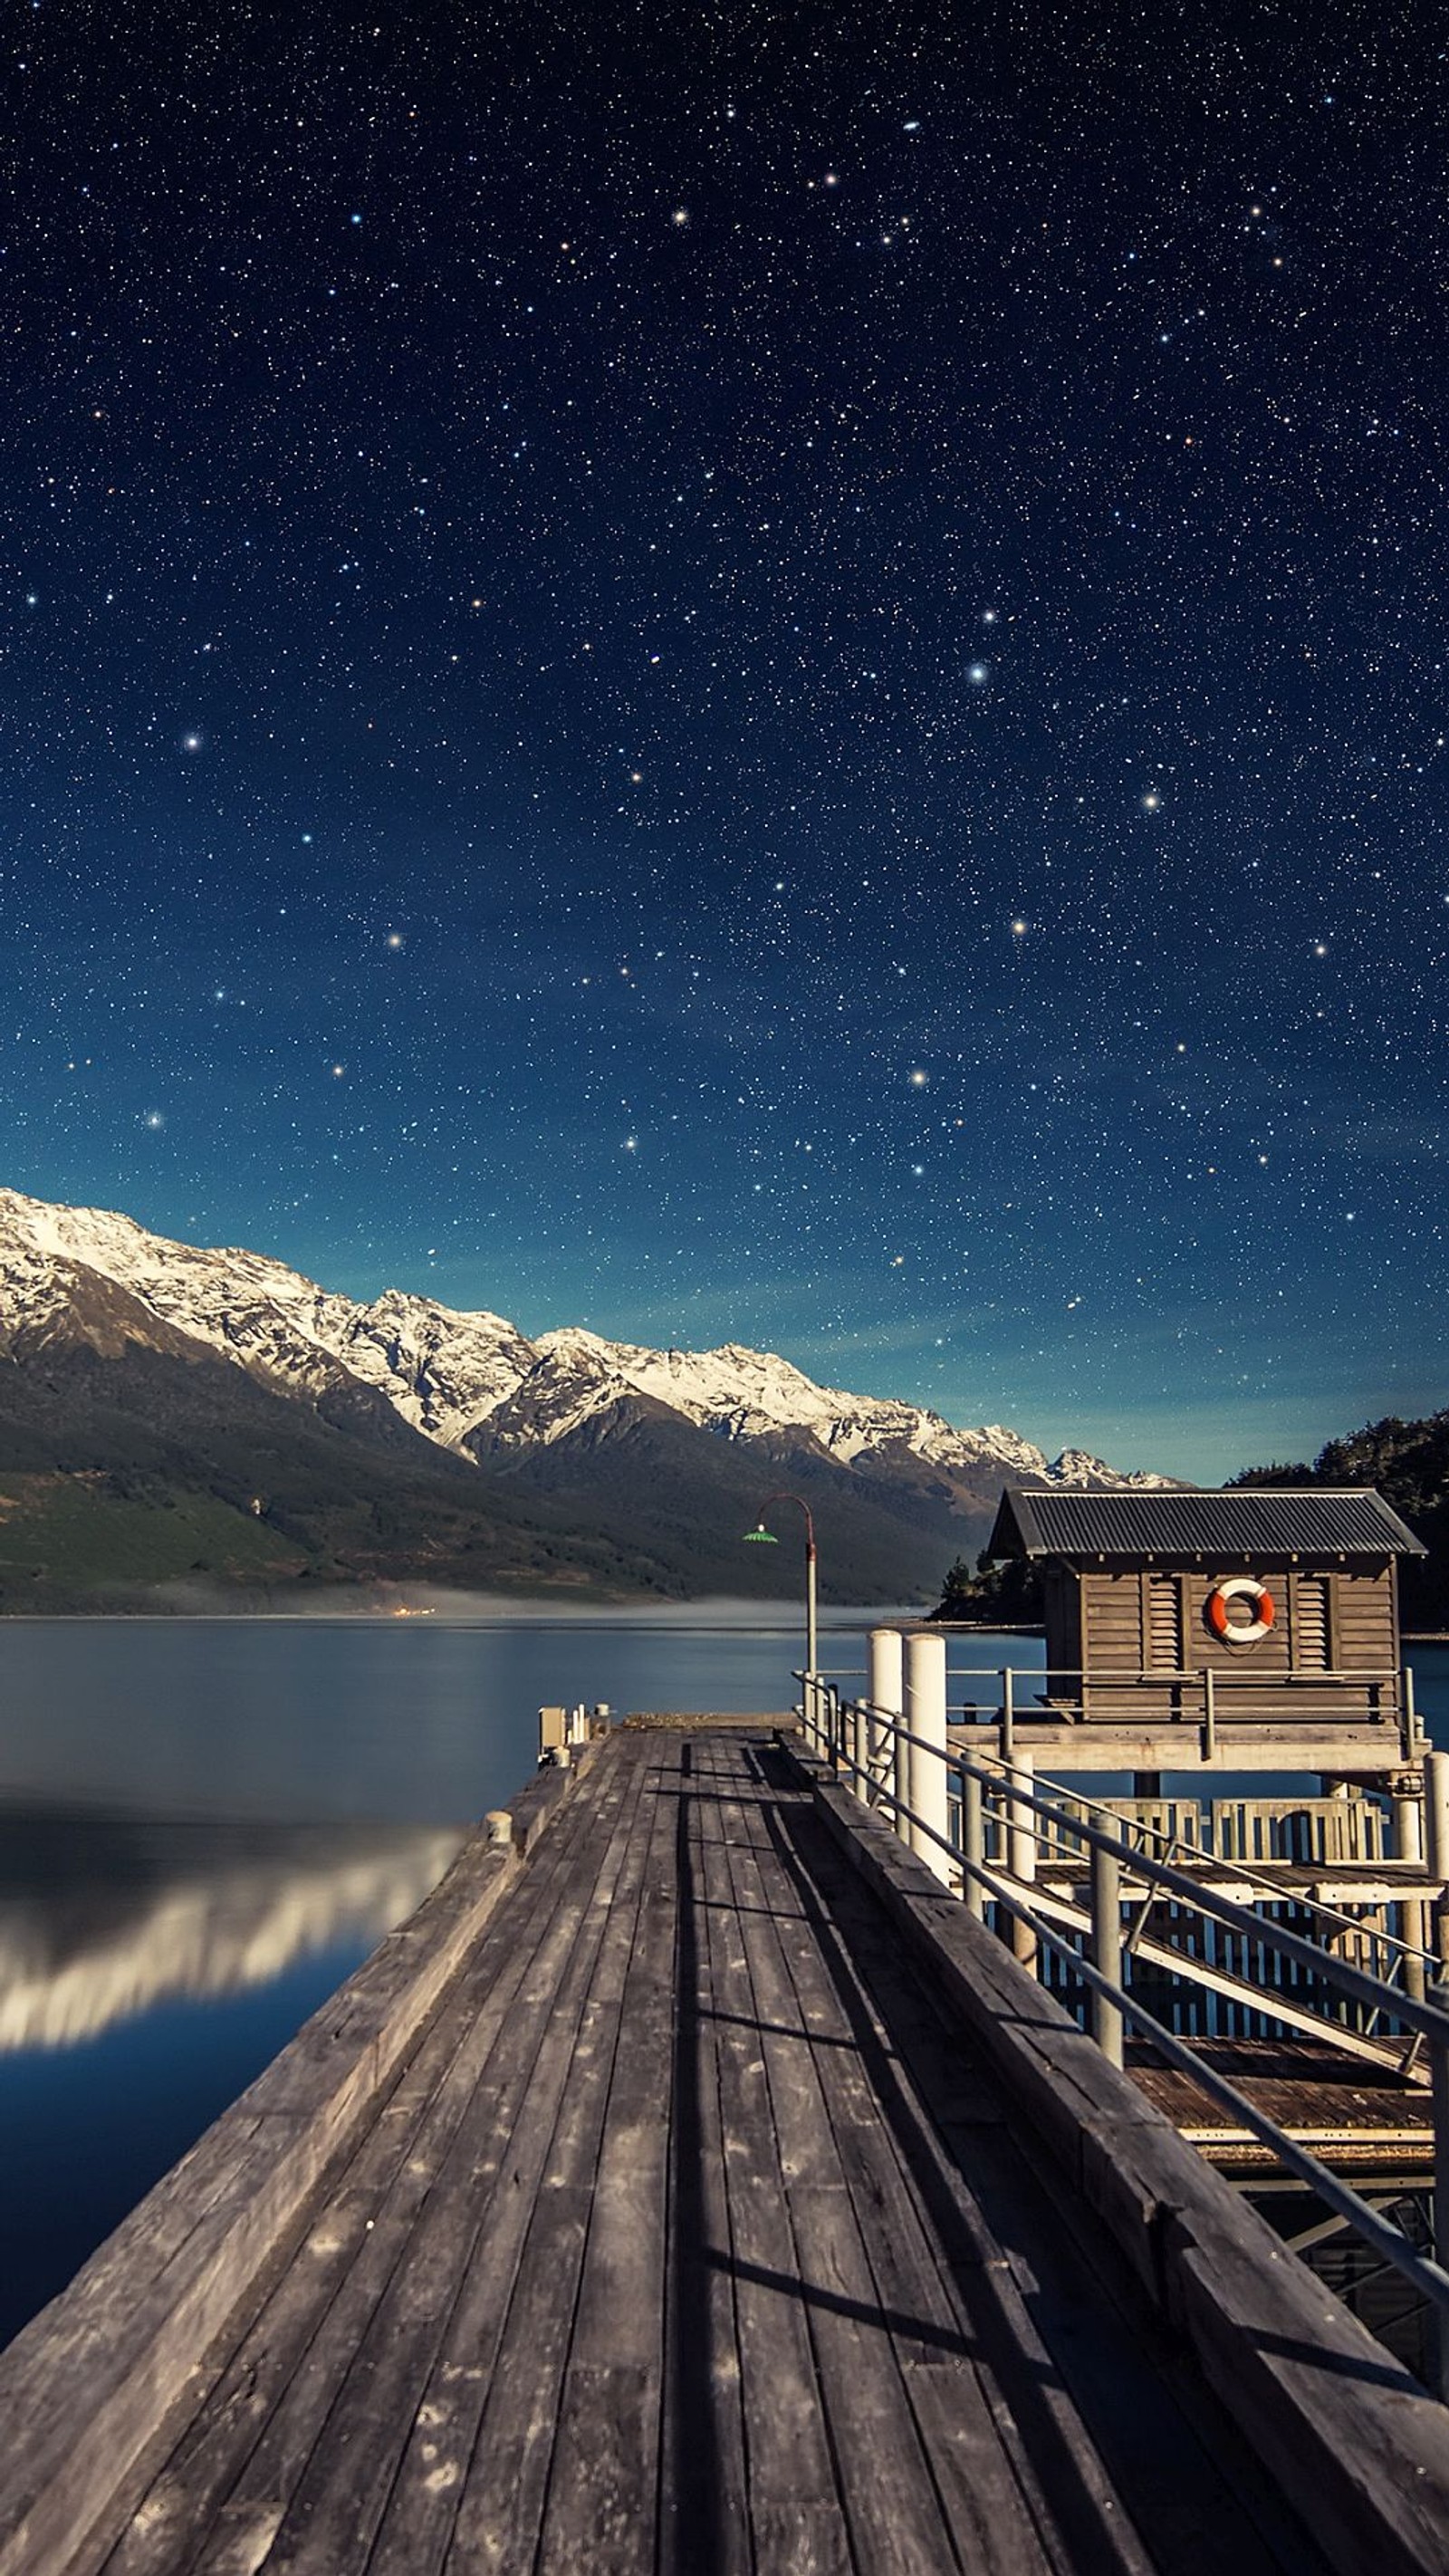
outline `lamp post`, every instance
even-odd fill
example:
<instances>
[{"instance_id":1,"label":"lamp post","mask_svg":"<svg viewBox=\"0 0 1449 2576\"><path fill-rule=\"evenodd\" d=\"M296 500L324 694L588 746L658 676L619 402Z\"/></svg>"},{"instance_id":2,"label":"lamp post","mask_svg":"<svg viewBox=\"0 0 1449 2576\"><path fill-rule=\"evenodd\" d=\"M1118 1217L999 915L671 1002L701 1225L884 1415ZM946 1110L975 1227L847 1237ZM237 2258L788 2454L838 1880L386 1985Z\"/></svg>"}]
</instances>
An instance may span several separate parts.
<instances>
[{"instance_id":1,"label":"lamp post","mask_svg":"<svg viewBox=\"0 0 1449 2576\"><path fill-rule=\"evenodd\" d=\"M773 1504L783 1501L795 1504L803 1513L805 1524L806 1672L813 1676L817 1668L818 1639L817 1630L817 1554L812 1513L807 1503L796 1493L782 1491L767 1496L761 1508L761 1516L755 1528L743 1535L745 1543L776 1545L778 1541L766 1527L763 1515Z\"/></svg>"}]
</instances>

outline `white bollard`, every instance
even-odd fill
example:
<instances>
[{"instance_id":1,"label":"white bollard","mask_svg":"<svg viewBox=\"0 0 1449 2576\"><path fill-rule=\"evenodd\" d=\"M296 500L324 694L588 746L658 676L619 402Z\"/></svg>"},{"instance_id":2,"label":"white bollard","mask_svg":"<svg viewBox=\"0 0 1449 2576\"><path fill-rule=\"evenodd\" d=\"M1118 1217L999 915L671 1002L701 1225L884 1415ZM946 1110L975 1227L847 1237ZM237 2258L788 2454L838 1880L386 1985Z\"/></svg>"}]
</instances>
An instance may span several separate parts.
<instances>
[{"instance_id":1,"label":"white bollard","mask_svg":"<svg viewBox=\"0 0 1449 2576\"><path fill-rule=\"evenodd\" d=\"M869 1631L867 1697L879 1714L868 1727L868 1752L866 1757L873 1781L881 1781L888 1794L888 1812L894 1818L895 1756L893 1725L899 1723L903 1706L903 1639L900 1630L882 1627Z\"/></svg>"},{"instance_id":2,"label":"white bollard","mask_svg":"<svg viewBox=\"0 0 1449 2576\"><path fill-rule=\"evenodd\" d=\"M907 1638L905 1654L905 1725L911 1735L923 1741L910 1746L911 1809L919 1821L911 1831L911 1848L939 1878L949 1883L950 1861L945 1845L948 1831L946 1640L940 1634L916 1633Z\"/></svg>"}]
</instances>

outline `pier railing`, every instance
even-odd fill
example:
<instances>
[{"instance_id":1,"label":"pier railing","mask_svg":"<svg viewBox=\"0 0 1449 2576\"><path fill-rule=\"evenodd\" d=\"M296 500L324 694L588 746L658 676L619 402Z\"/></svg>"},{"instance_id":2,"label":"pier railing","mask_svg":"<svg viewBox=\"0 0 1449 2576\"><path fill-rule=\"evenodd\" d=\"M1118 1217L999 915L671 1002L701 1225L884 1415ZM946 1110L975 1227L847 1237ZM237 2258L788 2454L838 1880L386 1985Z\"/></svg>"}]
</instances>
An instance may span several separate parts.
<instances>
[{"instance_id":1,"label":"pier railing","mask_svg":"<svg viewBox=\"0 0 1449 2576\"><path fill-rule=\"evenodd\" d=\"M1043 1961L1064 2002L1080 1996L1083 2015L1108 2061L1120 2068L1130 2025L1413 2285L1438 2317L1438 2390L1449 2395L1449 1982L1422 1942L1374 1929L1366 1965L1350 1951L1366 1934L1349 1909L1316 1901L1238 1864L1224 1886L1221 1865L1199 1875L1179 1865L1184 1854L1153 1831L1136 1833L1108 1802L1086 1801L1035 1777L1028 1759L977 1759L948 1734L944 1639L910 1638L901 1708L880 1699L843 1699L835 1683L813 1672L799 1676L805 1740L846 1788L881 1817L979 1921L994 1921L1023 1965L1040 1973ZM1432 2088L1435 2188L1429 2256L1195 2048L1180 2009L1144 1989L1144 1967L1197 1985L1272 2026L1327 2037L1337 2048L1426 2076ZM1439 1949L1449 1948L1444 1884L1449 1871L1449 1755L1430 1755L1430 1856L1417 1875L1419 1908L1435 1893ZM1189 1916L1216 1936L1197 1950L1147 1934L1155 1910L1171 1907L1178 1927ZM1069 1840L1082 1888L1055 1883Z\"/></svg>"},{"instance_id":2,"label":"pier railing","mask_svg":"<svg viewBox=\"0 0 1449 2576\"><path fill-rule=\"evenodd\" d=\"M1017 1725L1044 1722L1088 1723L1109 1713L1134 1713L1195 1732L1204 1761L1215 1758L1218 1728L1253 1722L1321 1723L1325 1712L1352 1707L1369 1723L1397 1735L1400 1759L1413 1759L1419 1734L1413 1670L1407 1666L1334 1671L1148 1667L1091 1668L952 1663L948 1679L948 1717L952 1726L995 1728L1003 1753L1012 1752ZM955 1633L942 1624L932 1631L942 1642Z\"/></svg>"}]
</instances>

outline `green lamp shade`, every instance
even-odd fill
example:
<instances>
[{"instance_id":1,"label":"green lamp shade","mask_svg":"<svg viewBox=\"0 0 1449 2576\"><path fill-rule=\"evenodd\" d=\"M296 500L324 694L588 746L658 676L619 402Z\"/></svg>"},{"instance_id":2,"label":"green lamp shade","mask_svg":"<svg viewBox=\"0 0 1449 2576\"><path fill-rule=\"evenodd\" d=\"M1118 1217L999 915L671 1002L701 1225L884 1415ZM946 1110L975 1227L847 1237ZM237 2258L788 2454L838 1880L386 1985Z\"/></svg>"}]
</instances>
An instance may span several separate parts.
<instances>
[{"instance_id":1,"label":"green lamp shade","mask_svg":"<svg viewBox=\"0 0 1449 2576\"><path fill-rule=\"evenodd\" d=\"M773 1534L761 1525L744 1534L744 1543L775 1545L779 1543Z\"/></svg>"}]
</instances>

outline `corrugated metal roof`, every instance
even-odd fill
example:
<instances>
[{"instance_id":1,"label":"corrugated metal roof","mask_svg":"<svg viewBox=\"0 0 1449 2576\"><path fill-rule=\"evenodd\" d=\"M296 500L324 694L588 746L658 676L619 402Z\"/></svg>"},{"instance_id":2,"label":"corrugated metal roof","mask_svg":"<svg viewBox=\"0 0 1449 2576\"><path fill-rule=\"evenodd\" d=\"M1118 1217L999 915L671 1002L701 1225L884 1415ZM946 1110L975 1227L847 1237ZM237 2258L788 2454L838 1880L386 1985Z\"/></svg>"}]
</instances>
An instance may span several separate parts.
<instances>
[{"instance_id":1,"label":"corrugated metal roof","mask_svg":"<svg viewBox=\"0 0 1449 2576\"><path fill-rule=\"evenodd\" d=\"M1010 1487L1003 1494L990 1545L992 1555L1128 1556L1209 1557L1225 1561L1237 1557L1426 1554L1424 1546L1381 1496L1373 1489L1086 1490Z\"/></svg>"}]
</instances>

